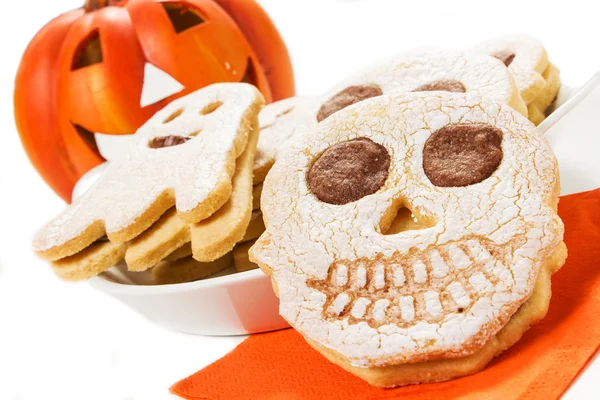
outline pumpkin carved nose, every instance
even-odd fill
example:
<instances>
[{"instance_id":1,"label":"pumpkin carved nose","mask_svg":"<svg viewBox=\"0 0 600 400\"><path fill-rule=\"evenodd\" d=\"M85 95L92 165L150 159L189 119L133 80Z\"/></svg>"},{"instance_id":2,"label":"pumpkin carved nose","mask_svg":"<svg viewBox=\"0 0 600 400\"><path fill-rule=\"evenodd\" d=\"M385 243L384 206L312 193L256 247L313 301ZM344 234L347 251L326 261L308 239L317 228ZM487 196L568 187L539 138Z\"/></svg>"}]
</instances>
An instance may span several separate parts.
<instances>
[{"instance_id":1,"label":"pumpkin carved nose","mask_svg":"<svg viewBox=\"0 0 600 400\"><path fill-rule=\"evenodd\" d=\"M164 71L150 63L146 63L145 65L143 86L140 101L140 106L143 107L149 106L177 93L181 92L185 87L173 77Z\"/></svg>"}]
</instances>

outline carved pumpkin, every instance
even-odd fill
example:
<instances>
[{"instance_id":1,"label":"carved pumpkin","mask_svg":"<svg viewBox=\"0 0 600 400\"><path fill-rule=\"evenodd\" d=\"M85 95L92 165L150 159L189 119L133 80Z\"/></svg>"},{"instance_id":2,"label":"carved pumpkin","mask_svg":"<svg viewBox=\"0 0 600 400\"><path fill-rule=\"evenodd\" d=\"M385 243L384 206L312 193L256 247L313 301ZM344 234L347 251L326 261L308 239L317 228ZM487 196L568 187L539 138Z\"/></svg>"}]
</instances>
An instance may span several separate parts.
<instances>
[{"instance_id":1,"label":"carved pumpkin","mask_svg":"<svg viewBox=\"0 0 600 400\"><path fill-rule=\"evenodd\" d=\"M277 94L274 100L294 95L293 76L287 51L278 33L262 9L251 0L238 3L245 9L234 19L214 0L87 0L84 8L66 13L53 20L36 35L25 52L17 75L15 87L15 116L21 139L32 163L46 182L66 201L70 201L73 186L85 172L104 161L96 142L97 138L132 134L152 115L173 100L214 82L247 82L256 85L268 101L272 100L272 91ZM271 38L256 41L257 33L250 35L253 39L249 41L244 34L250 30ZM254 18L257 26L250 27ZM236 21L242 22L242 30Z\"/></svg>"}]
</instances>

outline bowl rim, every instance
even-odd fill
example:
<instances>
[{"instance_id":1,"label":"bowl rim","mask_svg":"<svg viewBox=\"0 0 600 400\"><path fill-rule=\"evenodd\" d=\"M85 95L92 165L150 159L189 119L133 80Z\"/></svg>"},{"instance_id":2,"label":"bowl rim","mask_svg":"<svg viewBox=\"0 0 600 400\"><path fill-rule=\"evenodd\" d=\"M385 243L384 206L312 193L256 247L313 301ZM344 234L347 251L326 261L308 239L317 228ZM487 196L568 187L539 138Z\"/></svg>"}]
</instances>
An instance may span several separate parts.
<instances>
[{"instance_id":1,"label":"bowl rim","mask_svg":"<svg viewBox=\"0 0 600 400\"><path fill-rule=\"evenodd\" d=\"M583 86L575 88L565 84L561 84L559 91L566 91L568 95L561 104L554 104L555 109L552 112L546 119L539 124L537 128L540 133L544 135L557 123L565 116L570 113L573 109L587 98L600 84L600 71L594 74Z\"/></svg>"},{"instance_id":2,"label":"bowl rim","mask_svg":"<svg viewBox=\"0 0 600 400\"><path fill-rule=\"evenodd\" d=\"M248 271L239 272L229 275L184 283L159 285L136 285L120 283L112 281L101 276L94 277L88 280L89 284L96 289L106 292L117 294L134 295L162 295L185 292L200 290L211 288L211 289L225 287L244 282L245 283L269 277L260 269L256 269Z\"/></svg>"}]
</instances>

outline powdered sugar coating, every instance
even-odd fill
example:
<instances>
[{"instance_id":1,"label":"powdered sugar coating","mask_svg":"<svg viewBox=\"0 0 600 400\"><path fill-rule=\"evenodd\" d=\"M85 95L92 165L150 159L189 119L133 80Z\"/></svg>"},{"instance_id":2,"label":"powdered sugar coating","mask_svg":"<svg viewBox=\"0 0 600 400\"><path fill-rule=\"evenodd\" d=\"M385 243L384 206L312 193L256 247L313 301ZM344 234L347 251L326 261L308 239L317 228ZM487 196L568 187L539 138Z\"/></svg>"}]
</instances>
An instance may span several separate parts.
<instances>
[{"instance_id":1,"label":"powdered sugar coating","mask_svg":"<svg viewBox=\"0 0 600 400\"><path fill-rule=\"evenodd\" d=\"M279 151L289 145L297 133L311 130L317 123L315 115L315 111L317 108L316 98L293 97L270 104L264 107L261 111L259 115L260 134L257 151L255 157L255 170L267 167L274 162Z\"/></svg>"},{"instance_id":2,"label":"powdered sugar coating","mask_svg":"<svg viewBox=\"0 0 600 400\"><path fill-rule=\"evenodd\" d=\"M281 300L280 314L295 328L312 341L332 350L353 365L362 367L379 366L469 355L478 350L501 329L531 293L539 270L562 239L563 226L551 205L557 183L557 163L547 141L533 132L534 128L525 118L507 106L491 102L473 94L448 94L439 92L386 96L370 99L340 111L319 124L315 130L301 137L281 156L264 183L262 205L267 230L251 250L251 256L277 283ZM444 188L431 185L423 170L423 145L432 133L448 124L490 124L503 131L503 160L492 176L480 183L466 187ZM387 181L379 191L355 202L339 206L320 202L309 190L305 177L314 160L331 145L364 136L386 147L393 161ZM435 220L436 224L430 228L385 235L379 231L380 221L399 199L418 216ZM331 285L335 264L347 267L347 285ZM384 264L384 287L377 270ZM387 299L386 307L376 306Z\"/></svg>"},{"instance_id":3,"label":"powdered sugar coating","mask_svg":"<svg viewBox=\"0 0 600 400\"><path fill-rule=\"evenodd\" d=\"M349 86L364 85L378 85L382 90L384 95L403 92L410 92L424 85L437 81L456 81L462 84L467 92L474 95L483 97L498 103L510 105L521 113L526 114L526 108L520 97L512 76L505 66L498 60L493 57L482 54L471 54L455 50L427 49L425 50L416 50L402 54L368 68L344 80L337 85L324 97L328 99Z\"/></svg>"},{"instance_id":4,"label":"powdered sugar coating","mask_svg":"<svg viewBox=\"0 0 600 400\"><path fill-rule=\"evenodd\" d=\"M227 166L246 146L248 130L240 130L240 125L253 105L262 102L262 97L254 86L244 84L215 84L174 101L154 116L139 129L128 152L118 161L112 162L98 182L57 217L40 230L34 239L34 250L40 252L62 245L77 237L97 221L103 221L107 233L119 231L129 226L167 190L174 190L177 210L184 212L191 210L204 200L224 176L234 174ZM177 146L158 149L149 148L148 144L153 138L170 135L193 136L191 140Z\"/></svg>"},{"instance_id":5,"label":"powdered sugar coating","mask_svg":"<svg viewBox=\"0 0 600 400\"><path fill-rule=\"evenodd\" d=\"M439 80L455 80L461 83L470 94L486 97L493 101L510 105L523 114L528 110L520 97L512 76L499 60L483 54L469 54L454 50L428 49L413 51L401 54L367 68L341 81L325 94L318 97L294 97L270 104L263 108L259 116L259 123L261 130L255 161L255 170L263 168L275 160L279 151L291 144L292 139L311 131L317 125L317 114L321 106L337 93L350 86L358 86L376 84L386 94L410 92L423 85Z\"/></svg>"},{"instance_id":6,"label":"powdered sugar coating","mask_svg":"<svg viewBox=\"0 0 600 400\"><path fill-rule=\"evenodd\" d=\"M545 81L542 76L542 74L548 65L548 57L546 51L541 42L529 36L523 35L511 35L504 37L490 40L475 46L472 50L479 53L493 55L502 52L513 53L515 56L508 68L513 75L520 93L527 104L531 103L539 93L538 92L544 89Z\"/></svg>"}]
</instances>

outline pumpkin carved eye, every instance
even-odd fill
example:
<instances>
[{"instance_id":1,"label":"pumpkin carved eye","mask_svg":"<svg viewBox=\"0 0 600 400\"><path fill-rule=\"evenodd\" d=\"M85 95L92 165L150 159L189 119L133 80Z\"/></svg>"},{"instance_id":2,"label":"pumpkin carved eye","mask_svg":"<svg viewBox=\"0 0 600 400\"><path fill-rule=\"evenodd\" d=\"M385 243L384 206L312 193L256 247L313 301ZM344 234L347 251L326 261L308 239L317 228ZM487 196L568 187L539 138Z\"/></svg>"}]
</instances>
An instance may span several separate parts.
<instances>
[{"instance_id":1,"label":"pumpkin carved eye","mask_svg":"<svg viewBox=\"0 0 600 400\"><path fill-rule=\"evenodd\" d=\"M206 18L200 14L198 10L193 9L188 6L181 3L176 3L171 2L162 4L176 33L178 34L189 29L206 22Z\"/></svg>"},{"instance_id":2,"label":"pumpkin carved eye","mask_svg":"<svg viewBox=\"0 0 600 400\"><path fill-rule=\"evenodd\" d=\"M94 30L88 37L81 42L74 54L71 70L76 70L104 62L103 61L103 57L101 44L99 30Z\"/></svg>"}]
</instances>

